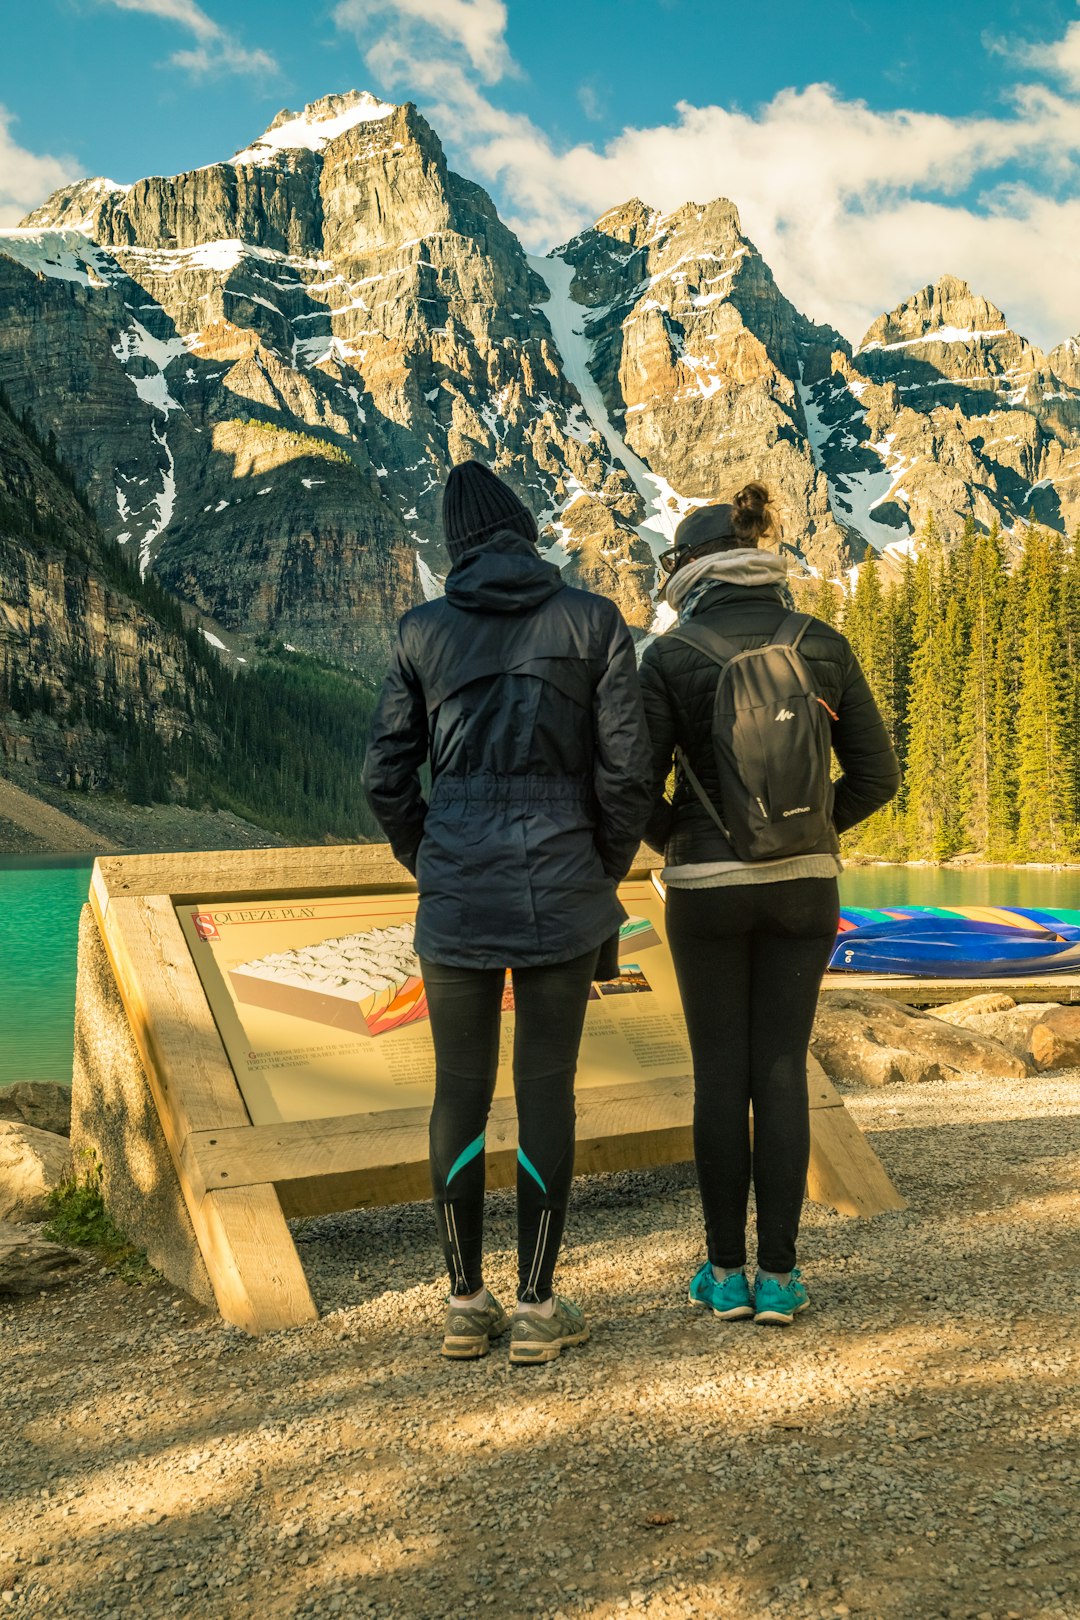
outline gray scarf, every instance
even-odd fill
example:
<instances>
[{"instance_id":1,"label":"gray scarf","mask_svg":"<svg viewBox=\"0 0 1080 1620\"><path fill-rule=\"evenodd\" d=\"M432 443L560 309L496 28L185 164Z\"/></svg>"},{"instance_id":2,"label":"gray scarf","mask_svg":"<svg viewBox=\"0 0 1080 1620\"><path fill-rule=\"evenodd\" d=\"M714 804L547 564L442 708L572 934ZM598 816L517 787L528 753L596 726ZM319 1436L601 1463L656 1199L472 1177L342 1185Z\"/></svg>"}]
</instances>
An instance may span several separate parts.
<instances>
[{"instance_id":1,"label":"gray scarf","mask_svg":"<svg viewBox=\"0 0 1080 1620\"><path fill-rule=\"evenodd\" d=\"M705 595L719 583L746 587L769 586L779 589L781 598L788 607L794 609L795 604L787 584L787 563L779 554L755 548L715 552L690 562L670 576L661 595L677 614L680 623L685 623Z\"/></svg>"}]
</instances>

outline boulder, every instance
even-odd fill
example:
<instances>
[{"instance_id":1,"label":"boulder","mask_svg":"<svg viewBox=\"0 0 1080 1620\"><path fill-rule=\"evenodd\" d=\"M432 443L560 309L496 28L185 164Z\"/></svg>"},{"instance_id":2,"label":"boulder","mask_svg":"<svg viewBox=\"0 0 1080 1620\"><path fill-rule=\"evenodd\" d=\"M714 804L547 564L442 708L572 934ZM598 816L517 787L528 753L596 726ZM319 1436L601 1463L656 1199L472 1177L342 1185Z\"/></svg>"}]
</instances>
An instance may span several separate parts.
<instances>
[{"instance_id":1,"label":"boulder","mask_svg":"<svg viewBox=\"0 0 1080 1620\"><path fill-rule=\"evenodd\" d=\"M15 1120L44 1131L67 1137L70 1131L71 1105L71 1087L53 1082L23 1081L0 1088L0 1120Z\"/></svg>"},{"instance_id":2,"label":"boulder","mask_svg":"<svg viewBox=\"0 0 1080 1620\"><path fill-rule=\"evenodd\" d=\"M935 1008L933 1015L950 1024L965 1025L968 1017L1008 1011L1016 1007L1015 999L1006 994L991 992L970 997L963 1000Z\"/></svg>"},{"instance_id":3,"label":"boulder","mask_svg":"<svg viewBox=\"0 0 1080 1620\"><path fill-rule=\"evenodd\" d=\"M91 1267L95 1262L89 1255L43 1239L7 1222L0 1221L0 1300L37 1293L67 1281Z\"/></svg>"},{"instance_id":4,"label":"boulder","mask_svg":"<svg viewBox=\"0 0 1080 1620\"><path fill-rule=\"evenodd\" d=\"M1035 1064L1032 1048L1032 1036L1035 1028L1052 1014L1063 1009L1057 1003L1030 1003L1014 1005L1011 1009L996 1012L972 1013L963 1018L963 1027L981 1035L989 1037L1001 1043L1031 1066Z\"/></svg>"},{"instance_id":5,"label":"boulder","mask_svg":"<svg viewBox=\"0 0 1080 1620\"><path fill-rule=\"evenodd\" d=\"M811 1050L831 1079L854 1084L878 1086L905 1081L932 1081L970 1075L1018 1078L1030 1073L1027 1061L990 1036L960 1027L887 998L867 992L827 992L820 1000L811 1040Z\"/></svg>"},{"instance_id":6,"label":"boulder","mask_svg":"<svg viewBox=\"0 0 1080 1620\"><path fill-rule=\"evenodd\" d=\"M1053 1006L1045 1009L1041 1018L1030 1032L1030 1047L1033 1060L1038 1070L1080 1067L1080 1006Z\"/></svg>"},{"instance_id":7,"label":"boulder","mask_svg":"<svg viewBox=\"0 0 1080 1620\"><path fill-rule=\"evenodd\" d=\"M69 1145L66 1138L13 1120L0 1120L0 1220L19 1222L41 1221L48 1217L48 1194L63 1181L69 1163Z\"/></svg>"}]
</instances>

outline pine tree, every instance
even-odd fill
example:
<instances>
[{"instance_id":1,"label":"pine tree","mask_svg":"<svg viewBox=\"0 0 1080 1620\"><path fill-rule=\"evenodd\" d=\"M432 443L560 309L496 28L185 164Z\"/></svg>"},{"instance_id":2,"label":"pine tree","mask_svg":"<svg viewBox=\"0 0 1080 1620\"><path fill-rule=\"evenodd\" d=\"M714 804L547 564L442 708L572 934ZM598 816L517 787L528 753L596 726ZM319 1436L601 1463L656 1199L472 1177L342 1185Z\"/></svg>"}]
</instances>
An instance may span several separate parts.
<instances>
[{"instance_id":1,"label":"pine tree","mask_svg":"<svg viewBox=\"0 0 1080 1620\"><path fill-rule=\"evenodd\" d=\"M993 793L994 759L1008 743L996 733L994 700L996 655L1004 590L1004 566L999 530L995 528L972 539L965 549L966 578L956 581L964 602L966 640L959 711L959 781L964 843L982 854L1006 848L1010 829L1000 821L1000 798Z\"/></svg>"},{"instance_id":2,"label":"pine tree","mask_svg":"<svg viewBox=\"0 0 1080 1620\"><path fill-rule=\"evenodd\" d=\"M1071 815L1071 752L1067 729L1068 705L1067 676L1063 647L1062 593L1064 556L1060 541L1032 525L1024 537L1024 616L1017 718L1016 794L1017 798L1016 853L1023 859L1061 859L1070 851L1074 830Z\"/></svg>"},{"instance_id":3,"label":"pine tree","mask_svg":"<svg viewBox=\"0 0 1080 1620\"><path fill-rule=\"evenodd\" d=\"M894 675L894 650L890 606L881 584L881 566L875 553L869 550L858 570L854 592L845 605L843 628L874 696L891 737L895 738L896 726ZM898 805L895 799L854 830L849 843L861 851L896 859L904 854L904 831Z\"/></svg>"},{"instance_id":4,"label":"pine tree","mask_svg":"<svg viewBox=\"0 0 1080 1620\"><path fill-rule=\"evenodd\" d=\"M955 611L951 616L946 598L946 567L937 528L931 517L923 531L921 551L915 566L915 644L908 703L910 727L907 768L906 820L911 854L937 860L948 858L960 847L961 837L957 785L958 766L955 649Z\"/></svg>"},{"instance_id":5,"label":"pine tree","mask_svg":"<svg viewBox=\"0 0 1080 1620\"><path fill-rule=\"evenodd\" d=\"M1062 657L1064 664L1066 685L1067 735L1070 745L1069 817L1074 826L1080 826L1080 526L1065 549L1062 583Z\"/></svg>"},{"instance_id":6,"label":"pine tree","mask_svg":"<svg viewBox=\"0 0 1080 1620\"><path fill-rule=\"evenodd\" d=\"M816 582L810 596L808 611L815 617L825 623L834 627L840 622L842 595L836 584L822 575Z\"/></svg>"}]
</instances>

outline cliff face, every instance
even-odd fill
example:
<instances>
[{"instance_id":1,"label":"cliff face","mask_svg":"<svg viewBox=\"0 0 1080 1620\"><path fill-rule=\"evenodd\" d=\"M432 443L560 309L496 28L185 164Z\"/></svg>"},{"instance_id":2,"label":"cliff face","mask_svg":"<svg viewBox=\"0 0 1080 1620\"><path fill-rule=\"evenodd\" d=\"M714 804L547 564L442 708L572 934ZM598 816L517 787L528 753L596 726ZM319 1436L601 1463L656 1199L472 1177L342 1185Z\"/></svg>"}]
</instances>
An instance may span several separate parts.
<instances>
[{"instance_id":1,"label":"cliff face","mask_svg":"<svg viewBox=\"0 0 1080 1620\"><path fill-rule=\"evenodd\" d=\"M93 527L82 507L7 413L0 408L0 761L26 765L37 777L62 787L122 790L128 774L127 743L141 727L155 732L165 744L187 734L192 722L184 691L198 682L183 637L147 610L112 559L102 556L87 532Z\"/></svg>"},{"instance_id":2,"label":"cliff face","mask_svg":"<svg viewBox=\"0 0 1080 1620\"><path fill-rule=\"evenodd\" d=\"M838 577L872 546L904 551L931 509L948 537L970 516L1010 528L1029 516L1070 530L1080 518L1080 347L1071 340L1044 357L962 282L946 277L877 320L856 352L833 330L813 325L783 296L728 200L662 214L631 200L547 258L528 259L482 189L449 170L437 137L417 111L349 92L279 116L259 140L227 162L126 187L91 179L57 193L17 231L0 232L0 385L58 444L110 537L167 586L240 639L267 634L377 676L384 666L394 622L403 609L439 588L446 565L439 516L442 482L454 461L481 456L536 510L548 552L575 582L611 595L639 631L653 622L654 559L683 513L760 476L774 487L786 546L799 567Z\"/></svg>"}]
</instances>

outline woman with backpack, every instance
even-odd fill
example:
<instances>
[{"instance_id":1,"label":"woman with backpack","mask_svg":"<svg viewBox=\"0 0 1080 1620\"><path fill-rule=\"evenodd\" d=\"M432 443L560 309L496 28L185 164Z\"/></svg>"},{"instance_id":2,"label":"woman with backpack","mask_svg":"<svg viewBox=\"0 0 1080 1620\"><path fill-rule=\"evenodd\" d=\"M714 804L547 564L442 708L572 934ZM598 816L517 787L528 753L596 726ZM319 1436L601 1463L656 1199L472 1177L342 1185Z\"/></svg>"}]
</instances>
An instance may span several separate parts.
<instances>
[{"instance_id":1,"label":"woman with backpack","mask_svg":"<svg viewBox=\"0 0 1080 1620\"><path fill-rule=\"evenodd\" d=\"M809 1156L807 1055L820 984L834 945L838 922L839 834L870 815L896 794L901 776L889 736L851 647L839 630L793 611L783 557L758 545L774 529L768 490L751 482L730 503L701 507L684 518L660 563L667 576L660 594L679 617L676 625L648 645L640 671L651 742L653 808L645 840L664 854L668 934L685 1013L695 1075L694 1146L707 1238L707 1260L690 1283L689 1299L724 1319L786 1324L810 1302L796 1265L796 1245ZM757 1210L757 1270L753 1291L745 1275L747 1204L752 1178ZM831 750L844 774L830 783ZM674 761L676 782L670 801L665 790Z\"/></svg>"},{"instance_id":2,"label":"woman with backpack","mask_svg":"<svg viewBox=\"0 0 1080 1620\"><path fill-rule=\"evenodd\" d=\"M443 597L415 607L402 618L391 666L372 723L363 777L368 799L399 860L418 878L416 937L435 1047L435 1095L430 1124L430 1160L439 1233L452 1286L442 1354L459 1360L482 1356L509 1325L512 1362L546 1362L589 1336L580 1308L552 1294L552 1279L566 1215L574 1157L574 1077L591 981L618 973L613 945L625 914L615 892L635 856L648 812L647 740L632 639L616 606L607 599L567 586L557 568L539 557L535 519L508 487L478 461L452 468L442 502L445 539L451 562ZM486 1124L496 1081L505 975L511 969L516 1020L513 1066L518 1122L518 1304L511 1321L485 1286L482 1259ZM430 763L431 794L425 803L420 771Z\"/></svg>"}]
</instances>

